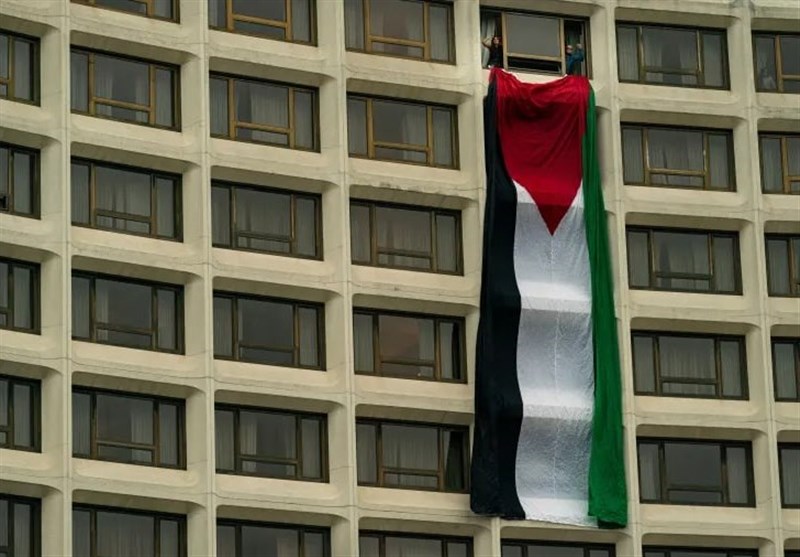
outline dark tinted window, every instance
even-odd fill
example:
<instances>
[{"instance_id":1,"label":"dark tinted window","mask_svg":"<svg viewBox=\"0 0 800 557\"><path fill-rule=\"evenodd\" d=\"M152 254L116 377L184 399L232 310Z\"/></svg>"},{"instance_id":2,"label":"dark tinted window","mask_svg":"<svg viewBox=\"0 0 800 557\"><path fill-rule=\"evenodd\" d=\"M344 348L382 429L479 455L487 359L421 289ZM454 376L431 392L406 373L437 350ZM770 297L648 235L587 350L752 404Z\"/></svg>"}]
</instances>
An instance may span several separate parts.
<instances>
[{"instance_id":1,"label":"dark tinted window","mask_svg":"<svg viewBox=\"0 0 800 557\"><path fill-rule=\"evenodd\" d=\"M0 258L0 329L5 329L33 333L39 333L39 300L40 296L39 285L39 265L10 259Z\"/></svg>"},{"instance_id":2,"label":"dark tinted window","mask_svg":"<svg viewBox=\"0 0 800 557\"><path fill-rule=\"evenodd\" d=\"M0 555L11 557L39 557L41 553L41 541L40 504L38 500L7 495L0 495Z\"/></svg>"},{"instance_id":3,"label":"dark tinted window","mask_svg":"<svg viewBox=\"0 0 800 557\"><path fill-rule=\"evenodd\" d=\"M74 506L72 514L73 532L73 555L89 557L131 557L129 556L185 557L187 544L185 517L181 516L95 507Z\"/></svg>"},{"instance_id":4,"label":"dark tinted window","mask_svg":"<svg viewBox=\"0 0 800 557\"><path fill-rule=\"evenodd\" d=\"M329 529L283 524L273 524L224 520L218 520L217 525L217 556L222 557L254 557L260 555L282 557L330 557Z\"/></svg>"},{"instance_id":5,"label":"dark tinted window","mask_svg":"<svg viewBox=\"0 0 800 557\"><path fill-rule=\"evenodd\" d=\"M779 401L800 401L800 339L786 338L774 338L772 342L772 358L775 386L775 398Z\"/></svg>"},{"instance_id":6,"label":"dark tinted window","mask_svg":"<svg viewBox=\"0 0 800 557\"><path fill-rule=\"evenodd\" d=\"M783 507L796 508L800 507L800 444L778 444L780 471L781 499Z\"/></svg>"}]
</instances>

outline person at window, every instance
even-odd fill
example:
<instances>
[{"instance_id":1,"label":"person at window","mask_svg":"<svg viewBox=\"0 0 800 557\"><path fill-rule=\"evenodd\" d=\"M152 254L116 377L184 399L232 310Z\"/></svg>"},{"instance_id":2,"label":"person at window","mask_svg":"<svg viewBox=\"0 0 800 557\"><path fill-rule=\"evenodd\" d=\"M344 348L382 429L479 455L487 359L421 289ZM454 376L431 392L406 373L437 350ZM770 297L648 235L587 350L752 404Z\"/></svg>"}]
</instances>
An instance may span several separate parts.
<instances>
[{"instance_id":1,"label":"person at window","mask_svg":"<svg viewBox=\"0 0 800 557\"><path fill-rule=\"evenodd\" d=\"M495 35L490 39L484 39L482 42L483 46L489 50L489 56L487 64L489 68L494 67L503 68L503 53L502 40L500 36Z\"/></svg>"},{"instance_id":2,"label":"person at window","mask_svg":"<svg viewBox=\"0 0 800 557\"><path fill-rule=\"evenodd\" d=\"M581 62L583 62L585 58L583 48L581 44L577 43L574 48L572 45L566 45L566 75L580 75Z\"/></svg>"}]
</instances>

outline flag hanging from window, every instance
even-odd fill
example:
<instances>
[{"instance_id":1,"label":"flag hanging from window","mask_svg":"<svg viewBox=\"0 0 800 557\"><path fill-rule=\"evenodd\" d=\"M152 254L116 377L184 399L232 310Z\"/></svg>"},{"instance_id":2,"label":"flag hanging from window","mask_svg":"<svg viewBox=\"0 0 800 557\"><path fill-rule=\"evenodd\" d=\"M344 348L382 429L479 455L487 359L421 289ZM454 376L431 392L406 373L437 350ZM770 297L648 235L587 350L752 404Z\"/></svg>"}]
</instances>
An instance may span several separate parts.
<instances>
[{"instance_id":1,"label":"flag hanging from window","mask_svg":"<svg viewBox=\"0 0 800 557\"><path fill-rule=\"evenodd\" d=\"M623 450L620 365L608 237L595 140L595 97L586 77L570 76L544 84L524 84L502 69L493 69L484 108L487 179L480 320L477 345L474 443L471 472L471 508L478 514L570 524L624 527L627 522L627 499Z\"/></svg>"}]
</instances>

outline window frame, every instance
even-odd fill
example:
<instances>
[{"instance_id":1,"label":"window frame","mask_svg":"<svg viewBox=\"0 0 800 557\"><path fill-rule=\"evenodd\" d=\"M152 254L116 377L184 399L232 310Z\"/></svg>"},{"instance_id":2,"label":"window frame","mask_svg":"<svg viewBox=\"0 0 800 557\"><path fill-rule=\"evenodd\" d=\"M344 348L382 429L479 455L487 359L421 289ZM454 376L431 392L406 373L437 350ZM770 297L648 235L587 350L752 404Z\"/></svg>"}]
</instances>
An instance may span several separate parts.
<instances>
[{"instance_id":1,"label":"window frame","mask_svg":"<svg viewBox=\"0 0 800 557\"><path fill-rule=\"evenodd\" d=\"M93 388L76 385L72 387L71 395L80 394L90 396L90 428L89 432L90 446L90 454L76 454L74 439L72 443L72 457L105 462L110 462L149 467L182 470L186 470L186 424L185 401L180 399L114 390ZM98 433L97 395L120 397L143 400L153 403L153 445L140 444L129 442L100 440ZM161 464L159 459L161 435L160 426L160 406L161 402L176 406L176 449L178 465ZM134 462L118 459L100 457L98 450L100 445L133 449L151 450L153 454L153 463ZM74 419L74 405L73 407L73 421Z\"/></svg>"},{"instance_id":2,"label":"window frame","mask_svg":"<svg viewBox=\"0 0 800 557\"><path fill-rule=\"evenodd\" d=\"M7 382L7 407L6 426L0 426L0 430L6 434L6 442L0 445L0 449L15 450L41 453L41 438L42 434L41 417L41 381L22 377L0 374L0 380ZM30 446L16 445L15 440L14 385L23 385L31 388L31 422L30 422L32 442Z\"/></svg>"},{"instance_id":3,"label":"window frame","mask_svg":"<svg viewBox=\"0 0 800 557\"><path fill-rule=\"evenodd\" d=\"M185 348L185 318L184 289L183 285L178 285L156 281L137 279L115 275L77 270L72 270L71 281L77 278L90 280L89 338L76 337L73 330L71 341L89 342L101 345L163 353L183 355ZM138 330L125 326L120 326L109 323L102 323L100 329L119 332L131 332L135 334L151 334L151 346L146 348L120 344L97 340L98 321L95 314L96 302L96 283L97 279L151 287L151 327L150 331ZM157 299L157 293L159 289L172 291L175 296L175 342L176 348L171 350L158 348ZM75 313L74 303L70 313Z\"/></svg>"},{"instance_id":4,"label":"window frame","mask_svg":"<svg viewBox=\"0 0 800 557\"><path fill-rule=\"evenodd\" d=\"M501 556L504 547L510 547L520 548L522 557L544 557L546 556L528 555L528 546L532 545L547 546L582 549L584 554L583 557L593 557L590 552L593 551L608 551L608 557L616 557L616 545L612 544L577 542L567 542L561 541L513 539L501 539Z\"/></svg>"},{"instance_id":5,"label":"window frame","mask_svg":"<svg viewBox=\"0 0 800 557\"><path fill-rule=\"evenodd\" d=\"M755 31L752 34L753 68L755 79L755 92L762 93L791 94L800 94L796 92L786 91L784 85L785 80L800 82L800 75L786 74L783 73L783 61L781 51L781 43L780 39L785 36L800 37L799 33L783 32ZM766 38L771 38L774 43L774 56L773 60L775 64L776 74L776 88L772 90L760 88L758 76L758 62L757 37Z\"/></svg>"},{"instance_id":6,"label":"window frame","mask_svg":"<svg viewBox=\"0 0 800 557\"><path fill-rule=\"evenodd\" d=\"M789 174L789 162L788 139L792 138L800 142L800 134L772 132L762 132L758 134L759 152L759 164L761 188L762 193L769 195L800 195L800 174L796 175ZM771 191L766 191L764 178L765 164L762 142L763 139L774 139L779 140L781 153L781 172L783 188L781 192ZM791 184L796 181L798 185L797 191L792 191Z\"/></svg>"},{"instance_id":7,"label":"window frame","mask_svg":"<svg viewBox=\"0 0 800 557\"><path fill-rule=\"evenodd\" d=\"M733 138L732 130L710 128L661 125L624 122L620 124L620 132L623 148L622 158L623 166L623 183L627 186L651 187L661 189L679 189L695 191L704 191L733 193L737 192ZM650 166L649 145L649 134L650 130L660 130L679 131L689 133L702 133L703 143L703 159L704 171L699 171L680 169L655 168ZM642 182L627 182L624 177L625 160L624 151L624 134L625 130L635 130L641 132L642 168L644 178ZM727 138L727 164L730 181L726 189L711 187L711 154L709 143L711 136L723 136ZM666 176L700 177L703 181L703 187L694 186L652 183L652 174Z\"/></svg>"},{"instance_id":8,"label":"window frame","mask_svg":"<svg viewBox=\"0 0 800 557\"><path fill-rule=\"evenodd\" d=\"M89 177L88 187L89 191L88 209L89 213L89 223L76 222L71 218L71 226L156 239L177 242L183 242L183 234L182 175L128 165L107 162L77 157L73 157L70 161L70 166L81 165L88 167ZM97 208L97 167L122 170L147 175L150 179L150 217L141 217L136 215L124 213L117 213L104 209ZM174 212L172 216L175 235L171 237L158 235L158 210L156 178L171 180L174 182L173 191L173 204ZM112 218L147 223L151 230L151 234L139 233L134 231L103 227L96 224L98 217ZM71 187L70 197L75 194Z\"/></svg>"},{"instance_id":9,"label":"window frame","mask_svg":"<svg viewBox=\"0 0 800 557\"><path fill-rule=\"evenodd\" d=\"M0 204L0 214L4 214L36 219L40 219L40 194L41 154L39 150L21 146L5 142L0 142L0 149L8 150L8 159L9 163L6 178L8 186L8 192L6 195L6 205L7 209L3 209ZM27 155L31 158L30 195L32 212L28 213L24 213L13 210L14 204L14 164L13 160L16 153Z\"/></svg>"},{"instance_id":10,"label":"window frame","mask_svg":"<svg viewBox=\"0 0 800 557\"><path fill-rule=\"evenodd\" d=\"M227 119L228 135L210 133L211 138L223 139L279 148L312 153L319 153L321 149L320 142L320 121L319 88L272 80L262 79L219 72L209 72L209 91L212 79L223 80L227 82L226 92L227 98ZM237 81L268 85L287 89L289 101L287 108L289 126L285 128L268 125L236 120L236 106L235 85ZM295 104L295 91L310 93L312 100L311 106L312 112L312 139L313 147L309 148L295 146L296 130L294 126L296 109ZM254 140L238 137L237 128L287 135L287 145Z\"/></svg>"},{"instance_id":11,"label":"window frame","mask_svg":"<svg viewBox=\"0 0 800 557\"><path fill-rule=\"evenodd\" d=\"M619 83L626 83L672 87L718 90L731 91L730 68L728 49L727 29L709 27L680 25L629 21L616 21L614 28L614 38L617 48L617 56L619 47L618 32L620 27L635 28L637 33L637 56L639 76L638 80L624 80L620 76L618 67L616 72ZM695 72L673 71L666 71L644 65L644 47L643 32L645 28L686 31L693 31L695 35L697 59L697 67ZM721 36L722 56L721 62L722 68L723 86L700 85L701 77L704 83L705 74L703 70L704 46L702 38L704 33L713 33ZM647 81L645 75L649 72L654 73L680 75L693 75L697 77L698 84L671 84Z\"/></svg>"},{"instance_id":12,"label":"window frame","mask_svg":"<svg viewBox=\"0 0 800 557\"><path fill-rule=\"evenodd\" d=\"M298 545L300 557L313 557L310 555L306 556L304 545L304 540L305 534L318 534L322 535L323 541L323 557L331 557L330 528L315 526L309 526L301 524L270 522L266 522L251 520L244 520L225 518L217 518L216 525L217 532L220 527L229 527L235 529L236 552L237 557L247 557L242 552L241 531L242 527L271 528L292 531L298 535L299 543Z\"/></svg>"},{"instance_id":13,"label":"window frame","mask_svg":"<svg viewBox=\"0 0 800 557\"><path fill-rule=\"evenodd\" d=\"M234 470L219 469L215 454L215 473L220 474L282 480L322 483L330 483L330 469L328 423L327 414L292 410L225 403L215 403L214 412L220 411L231 412L233 416L233 454ZM242 470L242 463L243 457L240 446L240 415L242 411L263 414L287 416L293 417L295 421L295 459L290 460L256 455L246 455L244 460L275 464L290 464L295 466L295 477L268 475L255 472L249 472ZM313 420L319 423L320 461L321 478L309 478L302 475L303 459L302 420ZM214 441L216 445L216 415L215 418L215 434Z\"/></svg>"},{"instance_id":14,"label":"window frame","mask_svg":"<svg viewBox=\"0 0 800 557\"><path fill-rule=\"evenodd\" d=\"M800 500L796 503L785 503L785 485L783 481L783 462L784 460L783 451L788 450L797 451L800 456L800 443L789 443L783 442L777 444L778 454L779 468L778 472L780 488L781 508L788 509L800 509ZM800 479L795 480L800 484Z\"/></svg>"},{"instance_id":15,"label":"window frame","mask_svg":"<svg viewBox=\"0 0 800 557\"><path fill-rule=\"evenodd\" d=\"M741 254L738 231L710 230L705 229L637 226L626 226L626 245L628 268L628 289L633 290L664 292L675 292L695 294L728 295L743 295L743 279L741 271ZM702 234L708 238L708 249L711 274L707 276L703 275L676 276L670 275L665 278L671 278L695 280L708 280L713 283L715 277L714 272L713 241L714 237L730 238L733 242L734 258L732 262L734 273L734 290L729 292L719 291L714 289L704 290L696 290L681 288L666 288L654 286L655 280L658 274L655 268L653 241L653 232ZM631 232L642 233L648 233L648 248L649 280L650 286L646 287L638 286L632 286L630 281L631 275L631 253L628 247L627 235Z\"/></svg>"},{"instance_id":16,"label":"window frame","mask_svg":"<svg viewBox=\"0 0 800 557\"><path fill-rule=\"evenodd\" d=\"M0 493L0 500L5 501L7 505L8 513L7 517L8 521L5 527L7 533L8 545L0 548L7 555L11 556L16 554L13 547L13 542L15 538L14 531L15 520L14 519L14 506L18 504L21 505L27 505L30 509L30 527L31 539L29 540L31 557L40 557L42 551L41 520L41 500L33 498L4 493Z\"/></svg>"},{"instance_id":17,"label":"window frame","mask_svg":"<svg viewBox=\"0 0 800 557\"><path fill-rule=\"evenodd\" d=\"M351 214L354 206L363 207L369 209L369 222L370 262L353 260L352 239L351 235L351 255L350 260L352 265L411 271L454 276L463 276L463 243L462 216L461 211L436 208L422 205L413 205L389 202L381 202L362 199L350 199L349 210ZM424 254L420 252L410 252L394 249L381 249L378 244L377 229L377 212L379 208L383 209L416 211L428 213L430 221L431 247L429 254ZM438 270L438 227L436 220L439 216L455 218L456 262L456 271ZM400 256L430 259L431 264L429 269L418 267L382 264L378 261L381 255Z\"/></svg>"},{"instance_id":18,"label":"window frame","mask_svg":"<svg viewBox=\"0 0 800 557\"><path fill-rule=\"evenodd\" d=\"M464 494L470 492L470 475L469 470L470 448L469 427L452 424L373 418L356 418L356 433L358 425L370 425L375 426L375 461L376 483L371 483L363 481L357 477L357 486L362 487L371 487L440 493L449 493ZM420 470L384 467L383 462L382 440L383 436L382 429L384 425L423 427L436 430L438 451L437 487L411 486L387 484L384 478L386 473L427 475L432 476L426 469L423 474L419 474ZM464 439L462 463L464 489L459 490L447 490L445 485L446 465L445 461L444 432L460 432ZM358 459L358 444L356 440L357 461Z\"/></svg>"},{"instance_id":19,"label":"window frame","mask_svg":"<svg viewBox=\"0 0 800 557\"><path fill-rule=\"evenodd\" d=\"M773 378L774 398L776 402L800 402L800 338L784 337L771 337L770 342L771 361L773 372ZM778 381L775 351L776 344L793 344L796 393L794 397L780 397L778 394Z\"/></svg>"},{"instance_id":20,"label":"window frame","mask_svg":"<svg viewBox=\"0 0 800 557\"><path fill-rule=\"evenodd\" d=\"M781 298L795 298L800 297L800 260L796 260L795 254L792 248L793 241L800 243L800 234L772 234L768 233L764 235L765 239L765 254L767 279L768 297ZM788 273L789 293L774 293L770 288L770 252L768 246L770 241L781 241L785 243L787 257L786 262Z\"/></svg>"},{"instance_id":21,"label":"window frame","mask_svg":"<svg viewBox=\"0 0 800 557\"><path fill-rule=\"evenodd\" d=\"M424 313L387 310L363 307L353 307L353 320L357 314L370 316L372 323L373 371L371 372L356 369L354 360L354 373L358 375L415 380L438 383L467 384L465 321L463 317ZM434 325L434 356L433 365L434 377L412 377L405 375L383 373L381 370L383 363L391 363L403 365L424 365L428 363L421 360L417 362L382 360L380 352L380 331L379 318L382 316L400 317L432 320ZM441 377L442 372L440 327L441 323L453 323L458 329L460 349L457 379L447 379Z\"/></svg>"},{"instance_id":22,"label":"window frame","mask_svg":"<svg viewBox=\"0 0 800 557\"><path fill-rule=\"evenodd\" d=\"M41 278L40 276L41 268L39 264L27 261L4 257L0 257L0 263L8 265L8 273L7 296L8 304L7 308L0 308L0 312L6 316L6 321L7 325L0 325L0 330L5 330L40 335L41 331ZM16 327L13 325L15 308L14 307L15 303L14 294L14 281L13 277L15 268L25 268L29 270L31 274L31 294L30 305L32 328L26 328Z\"/></svg>"},{"instance_id":23,"label":"window frame","mask_svg":"<svg viewBox=\"0 0 800 557\"><path fill-rule=\"evenodd\" d=\"M134 0L145 5L146 11L144 14L111 6L102 5L98 5L96 0L70 0L75 3L89 6L93 8L107 9L115 12L119 12L162 21L180 23L180 0L170 0L173 17L170 18L156 15L154 13L154 7L153 0Z\"/></svg>"},{"instance_id":24,"label":"window frame","mask_svg":"<svg viewBox=\"0 0 800 557\"><path fill-rule=\"evenodd\" d=\"M758 557L758 550L748 549L733 549L727 548L721 549L702 547L680 546L652 546L644 545L642 548L642 553L645 557L647 551L664 552L665 557L672 557L672 552L675 551L698 553L702 556L706 556L708 551L718 551L721 555L718 557Z\"/></svg>"},{"instance_id":25,"label":"window frame","mask_svg":"<svg viewBox=\"0 0 800 557\"><path fill-rule=\"evenodd\" d=\"M356 100L365 102L365 131L367 155L354 154L348 149L348 157L369 160L451 170L460 170L460 160L458 114L458 106L373 95L368 95L357 93L347 93L347 101ZM377 101L421 107L426 108L426 137L427 144L424 149L417 145L376 141L374 137L374 116L373 103ZM435 165L433 110L449 110L451 124L450 129L451 149L453 164L449 166ZM426 162L420 162L378 157L375 153L377 148L385 148L426 153ZM347 132L349 138L350 130L350 114L348 108L347 117Z\"/></svg>"},{"instance_id":26,"label":"window frame","mask_svg":"<svg viewBox=\"0 0 800 557\"><path fill-rule=\"evenodd\" d=\"M364 530L359 529L358 536L358 542L360 546L362 537L371 538L377 538L379 545L379 557L385 557L386 553L386 538L397 538L420 539L440 541L442 544L442 550L441 557L448 557L447 543L460 543L466 545L467 550L466 557L473 557L474 553L473 542L473 538L453 535L421 534L410 532L396 532L370 529Z\"/></svg>"},{"instance_id":27,"label":"window frame","mask_svg":"<svg viewBox=\"0 0 800 557\"><path fill-rule=\"evenodd\" d=\"M212 298L225 298L231 300L231 312L232 324L231 328L233 357L221 356L214 353L213 358L217 360L223 360L296 369L326 371L325 304L300 300L259 295L222 290L214 290ZM266 364L261 362L241 358L237 356L242 344L239 338L238 313L238 301L243 299L264 302L277 303L292 306L293 332L293 365ZM314 309L317 313L317 352L318 366L301 366L299 362L300 345L299 326L299 314L298 310L303 308ZM276 350L272 347L250 346L244 348L251 348L264 349L269 351L286 352L285 350Z\"/></svg>"},{"instance_id":28,"label":"window frame","mask_svg":"<svg viewBox=\"0 0 800 557\"><path fill-rule=\"evenodd\" d=\"M650 504L676 506L690 506L740 508L756 508L756 502L754 468L752 443L748 441L714 440L704 439L653 437L637 437L636 442L637 466L637 480L640 488L639 499L640 504ZM718 446L720 450L720 470L722 489L720 493L723 501L719 503L703 503L699 502L685 503L673 503L668 500L668 492L671 488L667 484L666 478L665 445L669 443L684 444L707 446ZM728 490L729 480L727 472L727 450L732 448L740 448L745 450L745 459L747 483L746 487L748 503L730 503ZM644 444L658 446L659 486L659 500L644 500L641 490L642 481L641 476L642 471L639 457L640 447ZM713 492L708 489L697 489L697 486L690 485L681 487L693 488L697 491Z\"/></svg>"},{"instance_id":29,"label":"window frame","mask_svg":"<svg viewBox=\"0 0 800 557\"><path fill-rule=\"evenodd\" d=\"M363 49L345 45L345 49L349 51L381 56L455 66L456 64L455 24L454 10L454 2L442 0L414 0L423 4L423 34L425 38L421 41L388 37L371 34L371 24L372 0L355 0L362 4L362 29L364 45ZM432 42L430 24L430 8L432 4L447 7L448 11L449 43L448 47L450 56L448 60L432 59L430 55L430 46ZM419 57L388 53L374 50L372 46L374 42L393 45L421 48L424 56Z\"/></svg>"},{"instance_id":30,"label":"window frame","mask_svg":"<svg viewBox=\"0 0 800 557\"><path fill-rule=\"evenodd\" d=\"M211 180L212 195L214 188L227 189L229 198L229 213L227 217L230 222L230 245L215 243L212 235L212 247L215 248L274 255L318 261L324 260L324 243L322 205L322 195L300 191L261 186L218 180ZM292 229L292 238L290 242L290 252L270 251L238 246L238 239L241 234L251 238L275 241L277 239L266 234L238 231L236 224L236 194L237 190L247 190L261 193L286 195L290 197L290 221ZM315 241L317 254L312 256L296 253L296 230L298 225L297 210L297 199L307 199L313 201L315 205ZM213 201L212 203L212 223L213 219ZM279 237L277 241L283 241Z\"/></svg>"},{"instance_id":31,"label":"window frame","mask_svg":"<svg viewBox=\"0 0 800 557\"><path fill-rule=\"evenodd\" d=\"M255 16L236 14L233 7L233 0L222 0L225 4L225 21L224 27L212 27L209 16L209 29L223 32L227 32L271 40L311 46L317 46L318 35L317 22L317 9L316 0L308 0L309 14L310 41L299 40L292 38L292 0L285 0L286 21L272 20ZM274 28L284 28L287 38L282 39L235 29L233 24L237 21L251 23Z\"/></svg>"},{"instance_id":32,"label":"window frame","mask_svg":"<svg viewBox=\"0 0 800 557\"><path fill-rule=\"evenodd\" d=\"M143 516L153 519L154 527L154 555L160 555L160 523L162 519L176 521L178 528L179 557L188 557L188 541L187 516L183 515L163 512L137 509L126 507L117 507L105 505L98 505L75 503L72 507L70 517L72 525L72 534L74 539L75 528L74 511L89 512L89 535L91 551L91 555L85 557L98 557L97 553L97 512L106 512L115 514Z\"/></svg>"},{"instance_id":33,"label":"window frame","mask_svg":"<svg viewBox=\"0 0 800 557\"><path fill-rule=\"evenodd\" d=\"M181 114L181 70L180 66L102 50L70 46L70 57L74 54L85 55L87 59L87 82L85 86L87 93L87 112L70 107L71 113L109 120L122 123L169 131L182 131ZM151 102L148 106L111 99L96 97L93 91L95 83L95 59L97 55L142 64L147 64L148 68L149 97ZM160 69L171 73L173 116L173 126L157 125L155 121L157 111L155 94L156 84L156 72ZM99 98L101 105L148 113L148 123L122 119L97 113L96 108ZM72 68L70 64L70 83L72 83Z\"/></svg>"},{"instance_id":34,"label":"window frame","mask_svg":"<svg viewBox=\"0 0 800 557\"><path fill-rule=\"evenodd\" d=\"M6 36L8 43L8 58L7 63L9 78L0 77L0 84L5 85L7 88L7 95L0 95L0 99L27 104L35 106L40 106L40 38L14 32L4 29L0 29L0 36ZM30 71L31 95L31 99L11 96L15 86L15 72L16 68L14 52L16 41L23 41L31 44L31 66Z\"/></svg>"},{"instance_id":35,"label":"window frame","mask_svg":"<svg viewBox=\"0 0 800 557\"><path fill-rule=\"evenodd\" d=\"M749 400L748 370L747 365L746 338L742 335L719 334L713 333L692 333L656 330L632 329L631 336L632 354L635 354L634 343L634 337L644 337L651 338L653 342L653 349L652 353L655 384L655 392L642 391L639 387L635 365L635 357L632 361L632 366L634 377L634 395L639 396L650 396L670 398L694 398L710 400ZM660 352L660 339L665 336L682 338L712 340L714 344L714 354L716 377L714 384L703 380L690 381L688 377L678 380L666 380L661 377ZM723 376L721 366L721 352L720 345L722 341L729 342L736 342L739 346L739 368L741 395L736 397L723 395ZM691 394L663 393L663 383L673 383L684 384L691 383L703 385L713 384L718 394L714 396Z\"/></svg>"}]
</instances>

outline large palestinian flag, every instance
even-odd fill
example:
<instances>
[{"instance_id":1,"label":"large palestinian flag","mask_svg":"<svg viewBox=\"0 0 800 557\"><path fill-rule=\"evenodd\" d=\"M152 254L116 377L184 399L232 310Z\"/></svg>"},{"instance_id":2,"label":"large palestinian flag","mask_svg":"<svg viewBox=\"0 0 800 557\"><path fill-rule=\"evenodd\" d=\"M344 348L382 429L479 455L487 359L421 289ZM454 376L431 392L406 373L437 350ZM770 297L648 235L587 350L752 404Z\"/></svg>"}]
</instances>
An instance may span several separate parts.
<instances>
[{"instance_id":1,"label":"large palestinian flag","mask_svg":"<svg viewBox=\"0 0 800 557\"><path fill-rule=\"evenodd\" d=\"M627 501L623 453L620 366L607 229L596 150L594 94L586 77L570 76L545 84L524 84L505 71L494 68L484 108L487 178L480 322L478 331L471 506L475 513L566 524L624 527L627 522Z\"/></svg>"}]
</instances>

